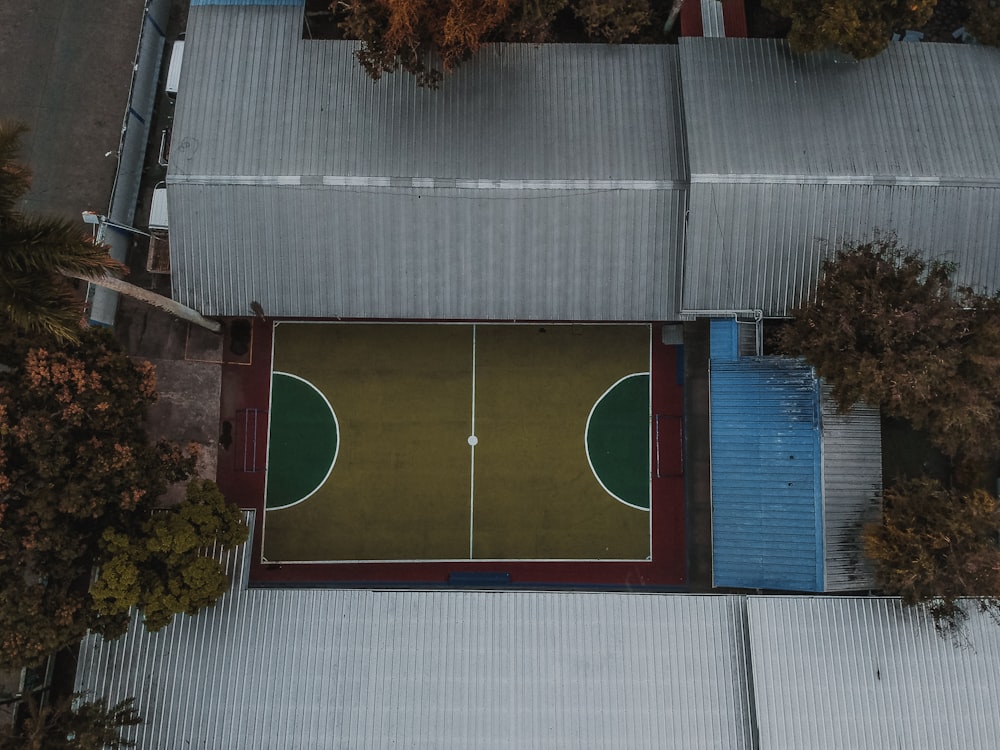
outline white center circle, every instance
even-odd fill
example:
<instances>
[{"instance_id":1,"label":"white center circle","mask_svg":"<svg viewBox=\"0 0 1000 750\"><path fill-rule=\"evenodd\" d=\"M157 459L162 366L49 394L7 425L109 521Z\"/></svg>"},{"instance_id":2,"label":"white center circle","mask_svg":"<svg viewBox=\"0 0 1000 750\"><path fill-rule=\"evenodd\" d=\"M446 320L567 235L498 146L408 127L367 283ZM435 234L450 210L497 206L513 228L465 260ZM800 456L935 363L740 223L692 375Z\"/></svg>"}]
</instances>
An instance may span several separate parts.
<instances>
[{"instance_id":1,"label":"white center circle","mask_svg":"<svg viewBox=\"0 0 1000 750\"><path fill-rule=\"evenodd\" d=\"M476 446L478 443L478 437L474 435L470 435L472 436L469 436L467 441L470 446Z\"/></svg>"}]
</instances>

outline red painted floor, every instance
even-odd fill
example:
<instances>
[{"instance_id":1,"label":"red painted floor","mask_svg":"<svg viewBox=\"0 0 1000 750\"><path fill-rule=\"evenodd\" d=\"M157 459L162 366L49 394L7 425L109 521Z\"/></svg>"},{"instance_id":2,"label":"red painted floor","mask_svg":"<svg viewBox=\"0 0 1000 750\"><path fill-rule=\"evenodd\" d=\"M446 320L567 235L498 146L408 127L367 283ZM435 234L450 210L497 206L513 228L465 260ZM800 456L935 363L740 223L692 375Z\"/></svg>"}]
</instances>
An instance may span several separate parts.
<instances>
[{"instance_id":1,"label":"red painted floor","mask_svg":"<svg viewBox=\"0 0 1000 750\"><path fill-rule=\"evenodd\" d=\"M653 326L652 377L652 409L654 416L652 502L652 559L647 562L508 562L269 564L259 562L265 486L266 424L269 396L272 323L258 320L253 323L252 352L224 364L222 380L222 432L233 439L219 454L218 484L229 499L240 506L257 510L251 585L447 585L456 574L464 585L495 585L499 582L526 587L641 587L664 588L682 587L686 584L685 511L683 445L683 374L682 347L662 345L659 326Z\"/></svg>"}]
</instances>

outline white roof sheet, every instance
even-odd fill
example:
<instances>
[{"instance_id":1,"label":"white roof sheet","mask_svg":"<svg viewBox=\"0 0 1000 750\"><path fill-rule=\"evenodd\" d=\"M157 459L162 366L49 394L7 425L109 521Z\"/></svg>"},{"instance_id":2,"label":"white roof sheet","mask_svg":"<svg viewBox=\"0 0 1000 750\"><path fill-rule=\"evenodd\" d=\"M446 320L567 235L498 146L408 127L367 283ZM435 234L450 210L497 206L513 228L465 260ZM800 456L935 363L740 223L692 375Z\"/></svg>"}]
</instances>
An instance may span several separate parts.
<instances>
[{"instance_id":1,"label":"white roof sheet","mask_svg":"<svg viewBox=\"0 0 1000 750\"><path fill-rule=\"evenodd\" d=\"M822 434L824 569L824 592L873 590L875 586L873 566L863 552L861 543L862 529L866 524L880 522L882 505L882 453L880 410L859 403L846 413L839 413L831 397L831 387L824 382L822 386Z\"/></svg>"},{"instance_id":2,"label":"white roof sheet","mask_svg":"<svg viewBox=\"0 0 1000 750\"><path fill-rule=\"evenodd\" d=\"M896 599L868 598L750 597L748 603L756 714L761 750L824 750L905 748L910 750L996 747L1000 729L1000 714L996 709L1000 695L1000 629L991 617L974 612L958 639L938 636L928 615L904 608Z\"/></svg>"},{"instance_id":3,"label":"white roof sheet","mask_svg":"<svg viewBox=\"0 0 1000 750\"><path fill-rule=\"evenodd\" d=\"M992 747L1000 729L1000 629L989 617L974 612L957 642L937 636L928 617L885 598L720 596L587 592L361 590L246 588L248 543L224 558L236 581L217 606L194 617L181 616L161 632L149 635L135 619L127 636L109 643L91 635L81 644L75 688L116 701L133 695L145 723L124 733L142 749L202 747L238 750L281 747L420 748L642 748L783 750L905 747L909 750Z\"/></svg>"},{"instance_id":4,"label":"white roof sheet","mask_svg":"<svg viewBox=\"0 0 1000 750\"><path fill-rule=\"evenodd\" d=\"M76 688L116 700L134 695L145 724L126 733L142 748L206 747L237 750L332 747L369 748L397 747L468 750L472 748L656 748L752 748L743 601L729 597L632 594L628 593L247 589L237 572L237 582L216 607L195 617L182 616L160 633L148 634L137 621L119 642L89 636L81 646ZM229 568L246 573L245 549L228 556Z\"/></svg>"},{"instance_id":5,"label":"white roof sheet","mask_svg":"<svg viewBox=\"0 0 1000 750\"><path fill-rule=\"evenodd\" d=\"M679 41L692 178L717 176L726 181L794 177L800 181L857 178L862 182L955 181L964 184L1000 185L1000 76L1000 49L962 45L895 43L877 57L857 63L848 56L829 53L802 55L792 54L783 40L688 38Z\"/></svg>"}]
</instances>

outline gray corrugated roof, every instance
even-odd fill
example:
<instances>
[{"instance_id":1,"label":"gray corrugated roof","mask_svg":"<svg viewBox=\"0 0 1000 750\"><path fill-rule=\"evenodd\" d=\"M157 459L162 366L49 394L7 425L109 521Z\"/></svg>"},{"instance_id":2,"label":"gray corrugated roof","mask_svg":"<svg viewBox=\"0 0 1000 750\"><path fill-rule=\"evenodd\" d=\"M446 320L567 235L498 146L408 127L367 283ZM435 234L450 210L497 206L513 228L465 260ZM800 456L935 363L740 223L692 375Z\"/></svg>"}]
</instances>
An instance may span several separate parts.
<instances>
[{"instance_id":1,"label":"gray corrugated roof","mask_svg":"<svg viewBox=\"0 0 1000 750\"><path fill-rule=\"evenodd\" d=\"M794 306L811 298L823 259L847 242L865 242L877 231L895 231L904 245L927 256L957 261L959 282L991 291L1000 287L1000 211L1000 50L955 45L899 44L873 60L857 63L830 55L794 56L777 40L683 39L680 46L691 170L690 220L684 261L682 306L687 309L761 309L770 316L785 316Z\"/></svg>"},{"instance_id":2,"label":"gray corrugated roof","mask_svg":"<svg viewBox=\"0 0 1000 750\"><path fill-rule=\"evenodd\" d=\"M806 176L820 179L858 177L869 183L871 178L957 180L967 184L1000 184L1000 49L936 44L893 44L883 55L861 62L833 54L793 55L781 40L682 38L680 48L692 176L720 175L728 182L736 176Z\"/></svg>"},{"instance_id":3,"label":"gray corrugated roof","mask_svg":"<svg viewBox=\"0 0 1000 750\"><path fill-rule=\"evenodd\" d=\"M840 414L831 398L831 387L822 382L823 499L824 567L825 582L824 591L863 591L875 588L873 567L861 550L861 531L863 525L880 520L882 483L881 422L879 410L860 404L856 405L848 412Z\"/></svg>"},{"instance_id":4,"label":"gray corrugated roof","mask_svg":"<svg viewBox=\"0 0 1000 750\"><path fill-rule=\"evenodd\" d=\"M957 281L989 291L1000 289L1000 188L933 188L848 185L744 184L693 184L683 279L683 307L690 309L762 309L767 316L785 316L797 305L812 298L823 260L848 243L868 241L878 232L894 231L903 245L926 256L958 263Z\"/></svg>"},{"instance_id":5,"label":"gray corrugated roof","mask_svg":"<svg viewBox=\"0 0 1000 750\"><path fill-rule=\"evenodd\" d=\"M76 686L115 701L133 695L145 722L127 733L142 749L197 747L238 750L323 747L460 749L483 748L679 748L753 748L745 651L746 623L743 602L738 598L614 593L247 589L239 579L217 606L194 617L181 616L159 634L149 634L135 621L126 637L111 643L89 636L81 646ZM246 546L228 557L230 570L246 571Z\"/></svg>"},{"instance_id":6,"label":"gray corrugated roof","mask_svg":"<svg viewBox=\"0 0 1000 750\"><path fill-rule=\"evenodd\" d=\"M683 213L683 196L676 191L437 190L422 192L397 188L323 189L234 186L220 192L203 186L175 185L171 190L170 217L185 217L171 228L171 251L180 243L184 259L172 277L185 302L209 314L245 314L250 300L258 300L269 315L311 317L506 319L645 320L671 316L661 304L674 299L679 264L667 248L678 239L669 233L670 217ZM212 226L218 214L225 215L225 227ZM190 250L210 247L203 255Z\"/></svg>"},{"instance_id":7,"label":"gray corrugated roof","mask_svg":"<svg viewBox=\"0 0 1000 750\"><path fill-rule=\"evenodd\" d=\"M993 747L1000 728L996 707L1000 701L1000 630L988 616L973 612L958 642L938 637L929 619L892 599L713 596L613 593L247 589L247 544L223 558L237 579L218 605L194 617L182 616L158 634L149 634L134 620L128 634L116 642L88 636L81 645L75 687L114 702L133 695L144 724L124 731L143 750L204 747L232 750L339 747L362 748L637 748L798 750L975 748Z\"/></svg>"},{"instance_id":8,"label":"gray corrugated roof","mask_svg":"<svg viewBox=\"0 0 1000 750\"><path fill-rule=\"evenodd\" d=\"M938 750L942 748L995 748L1000 734L1000 715L995 708L1000 700L1000 629L989 616L973 611L962 634L957 639L939 637L926 614L903 608L897 599L866 598L749 597L750 640L761 750L824 750L905 748L909 750Z\"/></svg>"},{"instance_id":9,"label":"gray corrugated roof","mask_svg":"<svg viewBox=\"0 0 1000 750\"><path fill-rule=\"evenodd\" d=\"M590 45L490 46L447 78L440 91L419 90L409 76L390 75L373 84L354 59L355 43L302 40L300 7L193 7L190 16L168 176L174 296L208 314L245 314L253 298L272 316L312 316L507 319L655 320L676 318L678 269L687 181L677 48Z\"/></svg>"},{"instance_id":10,"label":"gray corrugated roof","mask_svg":"<svg viewBox=\"0 0 1000 750\"><path fill-rule=\"evenodd\" d=\"M722 7L720 0L701 0L701 16L703 32L703 36L708 37L725 37L725 24Z\"/></svg>"}]
</instances>

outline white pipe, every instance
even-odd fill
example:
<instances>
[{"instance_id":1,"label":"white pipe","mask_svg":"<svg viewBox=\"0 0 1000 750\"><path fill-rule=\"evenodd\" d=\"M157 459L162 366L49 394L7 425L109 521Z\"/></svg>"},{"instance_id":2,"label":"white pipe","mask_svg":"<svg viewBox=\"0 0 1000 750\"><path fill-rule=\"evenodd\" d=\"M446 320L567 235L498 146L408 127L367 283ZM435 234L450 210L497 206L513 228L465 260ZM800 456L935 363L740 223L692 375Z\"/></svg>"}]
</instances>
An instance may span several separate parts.
<instances>
[{"instance_id":1,"label":"white pipe","mask_svg":"<svg viewBox=\"0 0 1000 750\"><path fill-rule=\"evenodd\" d=\"M748 315L753 316L754 322L760 322L764 318L762 310L758 309L682 309L679 314L682 316L705 317L737 317L741 315Z\"/></svg>"}]
</instances>

